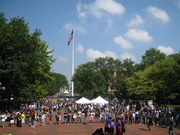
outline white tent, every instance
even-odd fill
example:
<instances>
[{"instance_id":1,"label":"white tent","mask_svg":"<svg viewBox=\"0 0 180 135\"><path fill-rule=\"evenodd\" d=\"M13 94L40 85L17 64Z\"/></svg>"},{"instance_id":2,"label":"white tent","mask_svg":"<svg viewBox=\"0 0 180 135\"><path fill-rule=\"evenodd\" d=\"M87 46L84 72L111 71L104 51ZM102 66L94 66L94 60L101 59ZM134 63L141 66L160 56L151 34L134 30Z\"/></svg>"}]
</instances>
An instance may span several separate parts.
<instances>
[{"instance_id":1,"label":"white tent","mask_svg":"<svg viewBox=\"0 0 180 135\"><path fill-rule=\"evenodd\" d=\"M92 104L99 104L102 105L110 103L104 99L100 96L99 96L95 99L91 100Z\"/></svg>"},{"instance_id":2,"label":"white tent","mask_svg":"<svg viewBox=\"0 0 180 135\"><path fill-rule=\"evenodd\" d=\"M84 97L83 97L75 102L78 104L90 104L91 102L91 101Z\"/></svg>"},{"instance_id":3,"label":"white tent","mask_svg":"<svg viewBox=\"0 0 180 135\"><path fill-rule=\"evenodd\" d=\"M66 90L62 93L67 94L68 94L70 93Z\"/></svg>"}]
</instances>

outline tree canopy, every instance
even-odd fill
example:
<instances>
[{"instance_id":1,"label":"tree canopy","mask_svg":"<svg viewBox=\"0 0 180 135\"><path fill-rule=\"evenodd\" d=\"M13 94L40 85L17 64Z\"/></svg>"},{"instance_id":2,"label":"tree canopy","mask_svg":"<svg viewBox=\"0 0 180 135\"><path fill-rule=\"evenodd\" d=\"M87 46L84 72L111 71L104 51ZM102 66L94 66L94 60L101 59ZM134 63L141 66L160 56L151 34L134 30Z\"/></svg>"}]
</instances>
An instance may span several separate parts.
<instances>
[{"instance_id":1,"label":"tree canopy","mask_svg":"<svg viewBox=\"0 0 180 135\"><path fill-rule=\"evenodd\" d=\"M142 69L146 69L145 68L154 64L158 61L159 61L165 58L165 54L156 49L152 48L151 48L147 50L146 50L145 54L142 56L142 60L141 65L142 65Z\"/></svg>"},{"instance_id":2,"label":"tree canopy","mask_svg":"<svg viewBox=\"0 0 180 135\"><path fill-rule=\"evenodd\" d=\"M8 100L12 97L17 101L22 101L27 100L32 101L39 98L43 97L49 93L47 89L49 85L51 80L53 79L50 72L51 66L54 60L51 55L52 51L48 51L48 47L47 43L40 38L41 32L40 30L36 29L35 32L30 33L30 30L28 25L23 18L16 17L12 18L8 21L5 17L3 13L1 13L0 16L0 74L0 82L6 87L5 91L1 91L2 96L1 99L4 100Z\"/></svg>"},{"instance_id":3,"label":"tree canopy","mask_svg":"<svg viewBox=\"0 0 180 135\"><path fill-rule=\"evenodd\" d=\"M53 95L59 92L60 88L65 87L63 86L68 86L68 82L66 77L64 75L57 73L52 72L51 75L53 78L50 83L50 85L48 89L48 95Z\"/></svg>"},{"instance_id":4,"label":"tree canopy","mask_svg":"<svg viewBox=\"0 0 180 135\"><path fill-rule=\"evenodd\" d=\"M107 57L105 58L98 58L93 62L89 62L81 65L77 68L75 73L73 79L75 83L75 88L76 92L82 95L90 97L94 97L98 95L109 97L116 97L120 99L148 100L153 100L160 104L164 104L167 100L171 103L179 102L180 97L179 93L180 83L180 53L167 56L154 48L150 48L142 57L142 62L138 64L134 63L131 59L127 59L121 62L119 59L115 60L112 58ZM110 95L112 91L113 95Z\"/></svg>"}]
</instances>

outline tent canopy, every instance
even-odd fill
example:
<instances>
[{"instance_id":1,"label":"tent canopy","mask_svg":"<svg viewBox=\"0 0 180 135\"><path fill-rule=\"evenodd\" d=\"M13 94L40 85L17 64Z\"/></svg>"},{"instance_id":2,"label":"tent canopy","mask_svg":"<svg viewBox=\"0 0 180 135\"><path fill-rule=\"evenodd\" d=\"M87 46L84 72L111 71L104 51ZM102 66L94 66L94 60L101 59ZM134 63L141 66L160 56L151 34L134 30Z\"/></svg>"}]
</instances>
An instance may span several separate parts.
<instances>
[{"instance_id":1,"label":"tent canopy","mask_svg":"<svg viewBox=\"0 0 180 135\"><path fill-rule=\"evenodd\" d=\"M90 104L92 102L90 100L84 97L83 97L75 102L78 104Z\"/></svg>"},{"instance_id":2,"label":"tent canopy","mask_svg":"<svg viewBox=\"0 0 180 135\"><path fill-rule=\"evenodd\" d=\"M102 105L110 103L104 99L100 96L99 96L95 99L94 99L90 101L94 104L99 104Z\"/></svg>"},{"instance_id":3,"label":"tent canopy","mask_svg":"<svg viewBox=\"0 0 180 135\"><path fill-rule=\"evenodd\" d=\"M70 93L66 90L62 93L66 94Z\"/></svg>"}]
</instances>

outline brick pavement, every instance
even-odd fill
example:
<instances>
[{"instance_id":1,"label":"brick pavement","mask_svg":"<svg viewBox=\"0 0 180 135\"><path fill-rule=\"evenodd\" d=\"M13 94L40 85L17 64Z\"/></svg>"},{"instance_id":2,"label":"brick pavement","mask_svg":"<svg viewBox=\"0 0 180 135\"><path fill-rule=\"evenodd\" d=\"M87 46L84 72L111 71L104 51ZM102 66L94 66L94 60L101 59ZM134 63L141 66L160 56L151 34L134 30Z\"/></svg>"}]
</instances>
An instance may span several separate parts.
<instances>
[{"instance_id":1,"label":"brick pavement","mask_svg":"<svg viewBox=\"0 0 180 135\"><path fill-rule=\"evenodd\" d=\"M38 126L34 128L32 127L24 127L20 128L16 127L9 127L3 128L5 129L0 128L0 135L2 135L5 133L12 133L12 135L90 135L98 128L102 128L105 126L102 124L90 124L86 125L78 124L72 124L66 125L62 124L58 125L52 124L48 124L44 127ZM148 131L146 126L144 125L130 124L126 124L126 135L168 135L167 130L167 128L152 127L152 131ZM176 129L176 135L180 135L180 129Z\"/></svg>"}]
</instances>

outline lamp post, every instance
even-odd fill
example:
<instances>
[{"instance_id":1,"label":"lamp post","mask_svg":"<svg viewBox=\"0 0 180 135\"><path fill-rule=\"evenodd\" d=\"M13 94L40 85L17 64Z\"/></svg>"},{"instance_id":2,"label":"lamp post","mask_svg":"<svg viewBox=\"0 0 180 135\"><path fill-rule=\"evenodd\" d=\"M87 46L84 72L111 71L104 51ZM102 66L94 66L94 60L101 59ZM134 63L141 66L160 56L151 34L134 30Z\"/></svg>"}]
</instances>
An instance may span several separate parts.
<instances>
[{"instance_id":1,"label":"lamp post","mask_svg":"<svg viewBox=\"0 0 180 135\"><path fill-rule=\"evenodd\" d=\"M4 91L5 89L5 87L0 87L0 88L0 89ZM1 81L0 83L0 86L2 85Z\"/></svg>"},{"instance_id":2,"label":"lamp post","mask_svg":"<svg viewBox=\"0 0 180 135\"><path fill-rule=\"evenodd\" d=\"M0 82L0 93L4 93L2 92L5 91L5 87L1 85L3 84ZM0 96L0 105L2 108L3 103L2 94ZM1 108L0 108L1 111L3 109ZM1 103L2 103L2 104L1 105Z\"/></svg>"}]
</instances>

